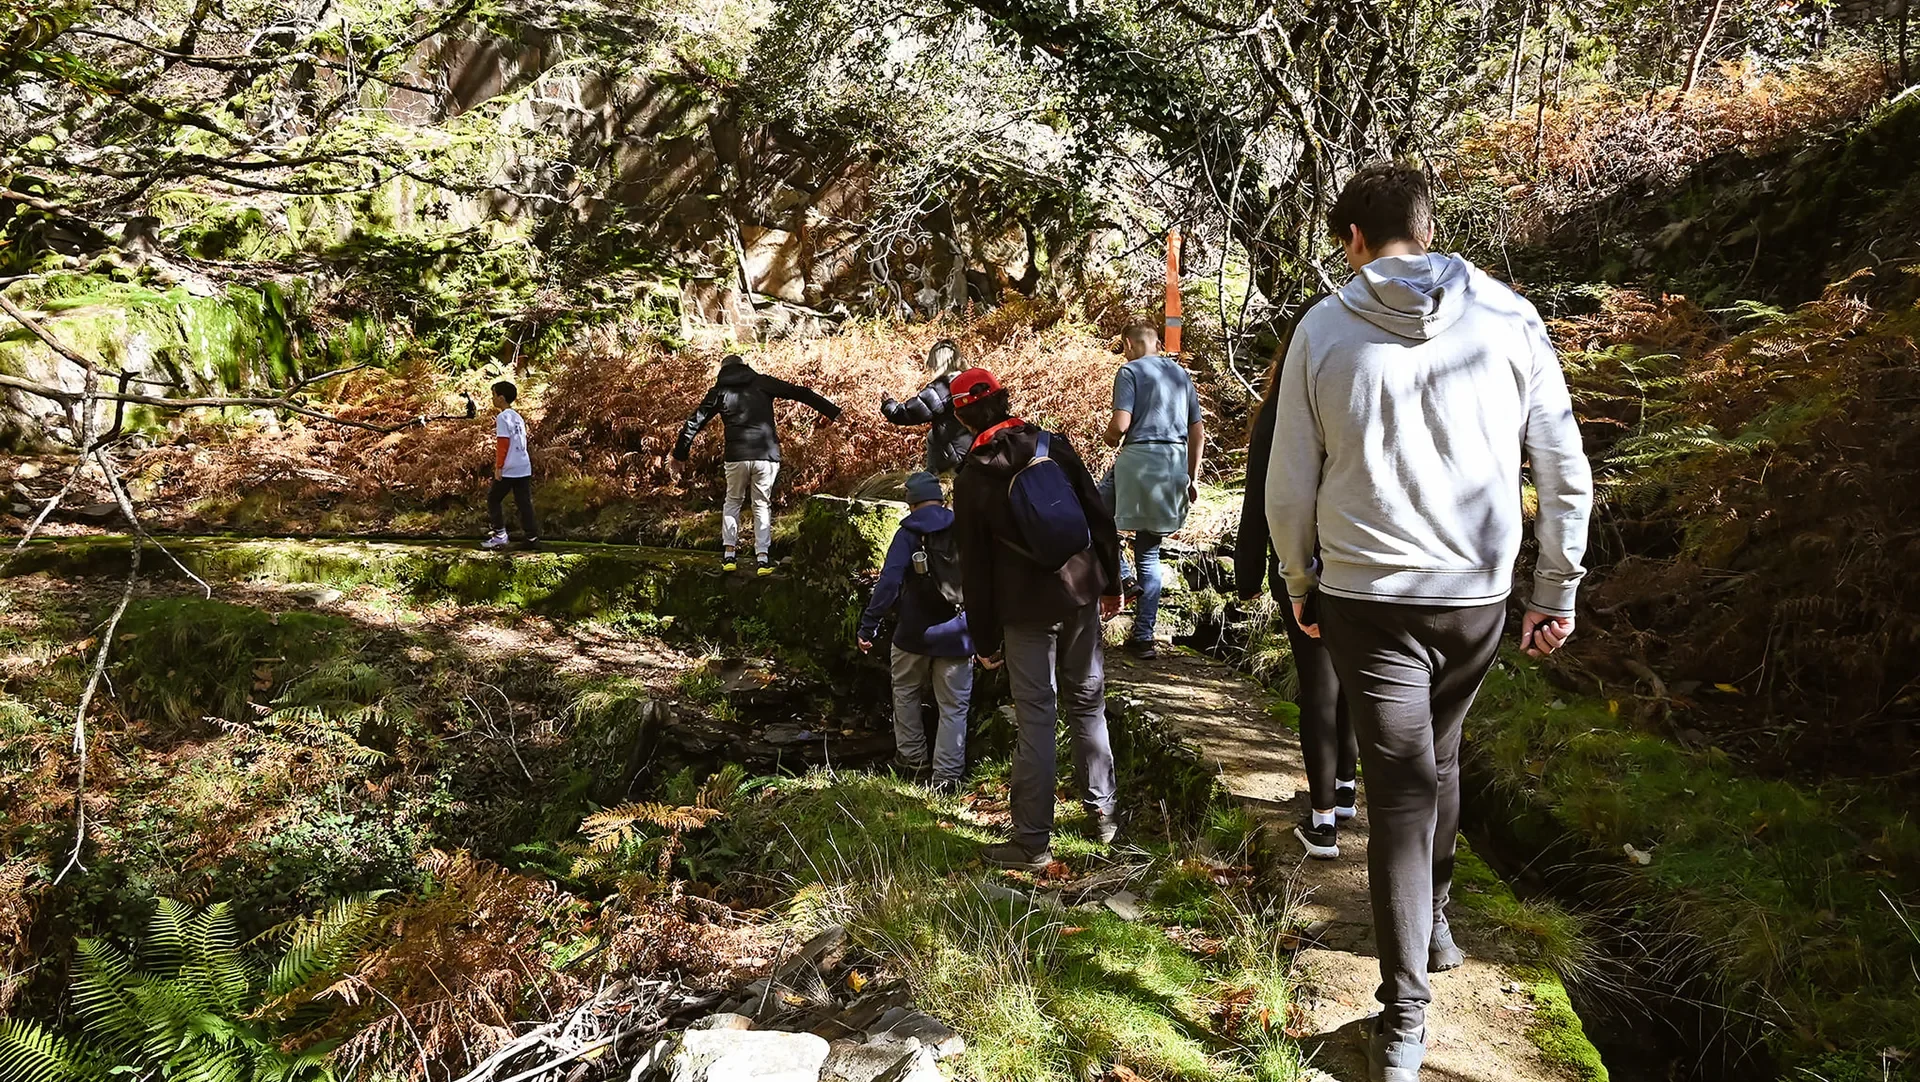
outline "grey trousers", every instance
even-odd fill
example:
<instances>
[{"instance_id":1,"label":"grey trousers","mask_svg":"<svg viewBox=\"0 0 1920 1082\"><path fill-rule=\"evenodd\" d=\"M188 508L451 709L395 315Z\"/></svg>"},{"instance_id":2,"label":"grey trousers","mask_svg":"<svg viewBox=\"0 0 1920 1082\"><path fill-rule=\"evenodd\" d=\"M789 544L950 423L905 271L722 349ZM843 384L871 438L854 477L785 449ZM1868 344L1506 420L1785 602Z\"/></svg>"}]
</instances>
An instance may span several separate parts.
<instances>
[{"instance_id":1,"label":"grey trousers","mask_svg":"<svg viewBox=\"0 0 1920 1082\"><path fill-rule=\"evenodd\" d=\"M1321 594L1318 616L1324 642L1337 673L1356 735L1366 779L1370 832L1368 868L1374 927L1382 981L1377 993L1387 1029L1410 1033L1421 1027L1431 995L1426 968L1433 927L1445 924L1460 814L1459 759L1464 719L1495 656L1504 626L1505 603L1451 608L1353 600Z\"/></svg>"},{"instance_id":2,"label":"grey trousers","mask_svg":"<svg viewBox=\"0 0 1920 1082\"><path fill-rule=\"evenodd\" d=\"M901 759L917 765L929 763L929 752L922 717L921 691L932 681L939 717L930 761L935 782L958 781L965 775L965 742L973 675L971 657L938 657L907 651L895 646L890 653L896 752Z\"/></svg>"},{"instance_id":3,"label":"grey trousers","mask_svg":"<svg viewBox=\"0 0 1920 1082\"><path fill-rule=\"evenodd\" d=\"M1033 853L1049 848L1054 817L1057 727L1063 697L1075 768L1076 788L1088 810L1111 814L1115 808L1114 764L1105 711L1104 660L1098 602L1092 602L1065 621L1054 625L1008 624L1004 630L1004 652L1018 728L1011 780L1012 841Z\"/></svg>"}]
</instances>

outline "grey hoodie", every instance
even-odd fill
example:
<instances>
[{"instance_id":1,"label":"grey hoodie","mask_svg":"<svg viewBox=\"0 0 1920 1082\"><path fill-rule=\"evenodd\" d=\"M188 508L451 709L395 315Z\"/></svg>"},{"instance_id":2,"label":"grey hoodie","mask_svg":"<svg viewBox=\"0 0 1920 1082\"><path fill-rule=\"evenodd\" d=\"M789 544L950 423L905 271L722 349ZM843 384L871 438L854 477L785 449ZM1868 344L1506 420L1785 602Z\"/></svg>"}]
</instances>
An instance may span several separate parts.
<instances>
[{"instance_id":1,"label":"grey hoodie","mask_svg":"<svg viewBox=\"0 0 1920 1082\"><path fill-rule=\"evenodd\" d=\"M1522 532L1522 463L1528 461L1539 501L1534 533L1540 548L1529 608L1552 615L1572 615L1586 539L1593 485L1560 364L1534 307L1457 255L1386 256L1367 265L1340 292L1318 303L1298 324L1282 372L1266 502L1275 552L1291 598L1303 601L1314 588L1345 598L1443 606L1490 603L1508 597Z\"/></svg>"}]
</instances>

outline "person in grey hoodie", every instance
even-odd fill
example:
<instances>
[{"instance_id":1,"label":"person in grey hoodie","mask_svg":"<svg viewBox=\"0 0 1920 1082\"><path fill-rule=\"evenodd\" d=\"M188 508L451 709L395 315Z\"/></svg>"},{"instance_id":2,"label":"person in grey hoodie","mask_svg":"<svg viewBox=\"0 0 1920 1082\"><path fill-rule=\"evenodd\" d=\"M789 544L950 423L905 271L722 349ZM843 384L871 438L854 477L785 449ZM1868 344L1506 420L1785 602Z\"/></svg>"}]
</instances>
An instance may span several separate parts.
<instances>
[{"instance_id":1,"label":"person in grey hoodie","mask_svg":"<svg viewBox=\"0 0 1920 1082\"><path fill-rule=\"evenodd\" d=\"M1425 175L1416 169L1377 164L1357 172L1337 198L1328 224L1357 274L1300 321L1283 367L1267 484L1267 509L1276 562L1303 630L1324 642L1347 697L1368 784L1370 893L1382 976L1369 1054L1373 1082L1416 1082L1424 1053L1428 974L1460 963L1445 917L1459 816L1459 754L1463 720L1498 649L1524 524L1522 466L1527 465L1539 500L1533 529L1539 549L1519 641L1535 657L1557 650L1572 633L1593 486L1562 369L1535 308L1458 255L1432 254L1432 200ZM1317 626L1304 620L1306 600L1318 590Z\"/></svg>"}]
</instances>

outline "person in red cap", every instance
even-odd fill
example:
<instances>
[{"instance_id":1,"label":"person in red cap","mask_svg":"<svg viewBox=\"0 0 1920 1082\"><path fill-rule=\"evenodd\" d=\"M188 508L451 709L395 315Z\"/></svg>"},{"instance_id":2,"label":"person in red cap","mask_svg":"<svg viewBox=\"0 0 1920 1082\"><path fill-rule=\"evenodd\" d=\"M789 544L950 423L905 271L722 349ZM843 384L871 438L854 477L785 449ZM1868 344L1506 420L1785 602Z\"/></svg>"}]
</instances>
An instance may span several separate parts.
<instances>
[{"instance_id":1,"label":"person in red cap","mask_svg":"<svg viewBox=\"0 0 1920 1082\"><path fill-rule=\"evenodd\" d=\"M959 544L966 613L982 665L1008 668L1018 730L1011 785L1012 839L986 849L985 859L1001 867L1038 871L1050 864L1056 778L1056 730L1063 696L1081 797L1089 816L1088 835L1105 845L1118 833L1113 759L1106 720L1101 624L1120 609L1119 543L1111 515L1086 467L1063 434L1047 432L1011 415L1008 390L986 369L972 368L954 377L950 386L956 415L976 436L954 486L955 533Z\"/></svg>"}]
</instances>

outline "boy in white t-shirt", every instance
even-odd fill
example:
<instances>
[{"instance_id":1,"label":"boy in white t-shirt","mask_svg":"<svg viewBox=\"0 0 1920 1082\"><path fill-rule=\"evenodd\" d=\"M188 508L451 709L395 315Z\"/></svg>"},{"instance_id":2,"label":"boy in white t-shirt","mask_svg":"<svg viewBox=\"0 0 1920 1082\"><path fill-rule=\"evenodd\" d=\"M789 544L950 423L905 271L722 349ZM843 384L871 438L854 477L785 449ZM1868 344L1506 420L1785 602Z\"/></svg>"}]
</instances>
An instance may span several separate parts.
<instances>
[{"instance_id":1,"label":"boy in white t-shirt","mask_svg":"<svg viewBox=\"0 0 1920 1082\"><path fill-rule=\"evenodd\" d=\"M520 414L511 407L517 396L515 384L501 380L492 385L493 402L497 411L494 480L488 495L491 534L481 545L487 549L500 549L510 544L505 526L503 505L506 495L511 492L516 502L526 545L536 545L540 538L532 503L532 471L528 453L526 424Z\"/></svg>"}]
</instances>

